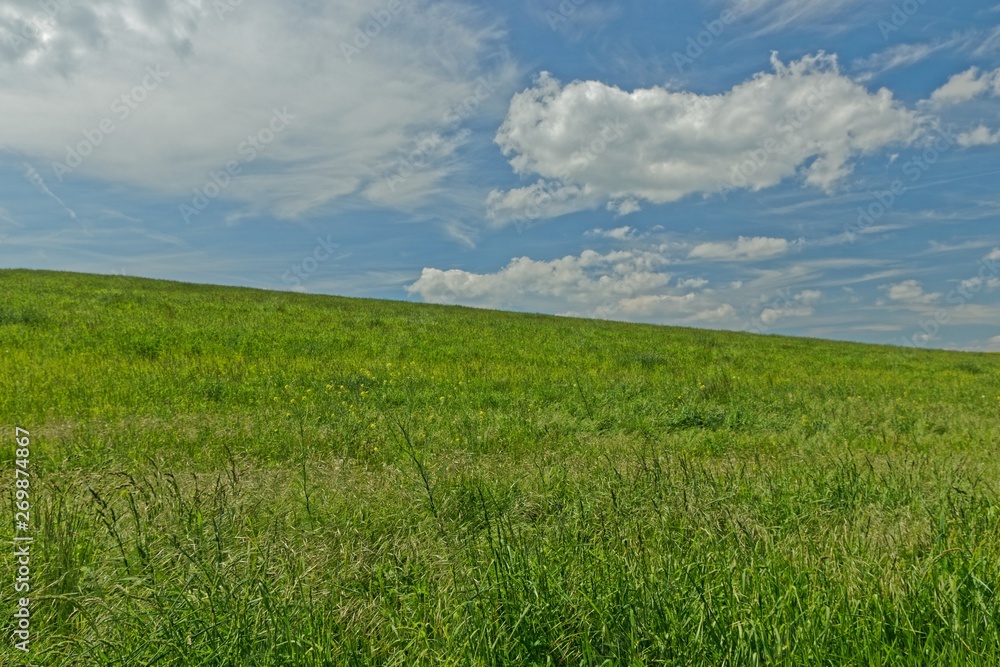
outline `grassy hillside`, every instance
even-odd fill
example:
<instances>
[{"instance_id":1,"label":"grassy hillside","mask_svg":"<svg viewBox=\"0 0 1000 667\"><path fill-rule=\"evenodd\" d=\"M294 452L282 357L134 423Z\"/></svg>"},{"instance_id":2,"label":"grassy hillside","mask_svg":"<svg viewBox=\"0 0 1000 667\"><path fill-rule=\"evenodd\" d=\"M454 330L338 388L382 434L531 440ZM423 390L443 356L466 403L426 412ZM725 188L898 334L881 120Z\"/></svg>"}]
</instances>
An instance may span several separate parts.
<instances>
[{"instance_id":1,"label":"grassy hillside","mask_svg":"<svg viewBox=\"0 0 1000 667\"><path fill-rule=\"evenodd\" d=\"M935 352L150 281L46 272L0 271L0 474L13 511L0 527L0 539L9 544L14 532L16 426L30 431L32 654L25 656L8 640L17 623L5 610L0 664L79 665L975 665L1000 665L1000 456L1000 356ZM15 610L14 560L9 547L0 561L2 609Z\"/></svg>"}]
</instances>

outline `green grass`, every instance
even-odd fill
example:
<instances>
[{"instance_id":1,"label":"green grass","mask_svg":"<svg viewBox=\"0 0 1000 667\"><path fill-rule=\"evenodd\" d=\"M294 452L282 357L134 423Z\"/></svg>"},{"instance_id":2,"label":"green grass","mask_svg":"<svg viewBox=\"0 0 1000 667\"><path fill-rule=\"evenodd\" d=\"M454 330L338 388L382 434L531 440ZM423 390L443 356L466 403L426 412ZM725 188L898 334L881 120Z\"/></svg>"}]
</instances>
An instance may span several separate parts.
<instances>
[{"instance_id":1,"label":"green grass","mask_svg":"<svg viewBox=\"0 0 1000 667\"><path fill-rule=\"evenodd\" d=\"M49 272L0 271L0 478L14 508L15 425L31 431L32 654L12 649L15 562L8 547L1 561L2 665L616 665L1000 665L1000 456L1000 356L938 352L517 314ZM4 520L0 539L9 545L14 526Z\"/></svg>"}]
</instances>

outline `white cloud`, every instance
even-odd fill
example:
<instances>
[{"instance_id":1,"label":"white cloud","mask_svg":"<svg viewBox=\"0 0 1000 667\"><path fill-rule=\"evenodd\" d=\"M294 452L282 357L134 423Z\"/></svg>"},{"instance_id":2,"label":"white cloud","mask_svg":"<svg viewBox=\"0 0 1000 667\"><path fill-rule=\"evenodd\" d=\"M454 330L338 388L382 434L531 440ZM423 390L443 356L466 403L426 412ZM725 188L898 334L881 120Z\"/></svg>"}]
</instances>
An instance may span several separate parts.
<instances>
[{"instance_id":1,"label":"white cloud","mask_svg":"<svg viewBox=\"0 0 1000 667\"><path fill-rule=\"evenodd\" d=\"M608 210L616 212L616 217L621 217L641 210L641 206L638 201L632 198L627 198L620 201L610 201L607 206Z\"/></svg>"},{"instance_id":2,"label":"white cloud","mask_svg":"<svg viewBox=\"0 0 1000 667\"><path fill-rule=\"evenodd\" d=\"M939 106L953 105L963 103L985 94L1000 95L1000 69L980 74L979 67L973 67L968 70L954 75L942 86L933 92L930 98L931 102Z\"/></svg>"},{"instance_id":3,"label":"white cloud","mask_svg":"<svg viewBox=\"0 0 1000 667\"><path fill-rule=\"evenodd\" d=\"M812 282L822 275L823 267L797 265L773 269L751 269L752 278L747 282L727 278L716 283L709 276L673 277L669 272L676 258L684 262L683 248L669 244L651 244L645 248L599 253L592 250L552 260L538 260L525 257L516 258L495 272L479 273L456 269L448 270L424 268L419 278L406 288L410 294L429 302L457 304L478 307L534 311L584 317L735 329L745 328L752 317L755 329L769 330L784 318L802 318L812 316L825 294L818 288L791 290L787 286Z\"/></svg>"},{"instance_id":4,"label":"white cloud","mask_svg":"<svg viewBox=\"0 0 1000 667\"><path fill-rule=\"evenodd\" d=\"M184 202L230 161L241 161L238 145L267 126L273 108L285 109L295 118L219 196L243 204L248 210L292 217L351 193L362 193L382 205L413 206L422 193L439 193L441 181L456 169L448 159L462 139L463 112L480 113L490 108L499 119L512 72L509 65L486 66L487 59L500 52L501 33L477 10L462 2L416 0L397 4L379 0L323 3L243 2L96 0L65 5L42 24L40 37L11 45L0 39L0 108L4 108L0 145L29 158L50 181L52 162L66 159L67 146L78 146L88 131L98 144L68 178L86 177L146 189ZM396 192L383 186L393 164L410 156L425 137L438 133L442 140L426 164ZM0 12L0 22L17 31L40 7L34 0L12 0ZM146 67L162 72L158 80L149 79ZM102 120L114 130L97 134ZM402 7L394 15L386 7Z\"/></svg>"},{"instance_id":5,"label":"white cloud","mask_svg":"<svg viewBox=\"0 0 1000 667\"><path fill-rule=\"evenodd\" d=\"M610 203L647 201L658 204L674 201L693 193L710 193L734 186L758 191L800 174L808 184L828 191L851 171L853 159L892 144L909 144L920 133L921 117L898 104L886 88L873 93L841 73L835 57L819 54L786 65L773 56L773 72L760 74L722 94L706 95L657 87L630 92L596 81L579 81L563 85L544 72L530 88L514 96L496 139L518 175L538 175L536 183L506 191L492 191L487 201L488 213L495 222L553 217Z\"/></svg>"},{"instance_id":6,"label":"white cloud","mask_svg":"<svg viewBox=\"0 0 1000 667\"><path fill-rule=\"evenodd\" d=\"M514 305L525 299L558 299L560 303L577 303L631 295L637 292L661 288L669 282L670 275L660 270L669 262L662 254L642 251L617 251L602 255L592 250L585 250L578 256L569 256L550 261L538 261L525 257L516 258L495 274L477 274L455 269L445 271L426 267L417 281L406 289L410 292L421 295L425 300L440 303L459 302L486 307L501 307Z\"/></svg>"},{"instance_id":7,"label":"white cloud","mask_svg":"<svg viewBox=\"0 0 1000 667\"><path fill-rule=\"evenodd\" d=\"M923 305L935 302L942 296L938 293L926 293L919 281L911 279L898 283L881 286L891 301L908 305Z\"/></svg>"},{"instance_id":8,"label":"white cloud","mask_svg":"<svg viewBox=\"0 0 1000 667\"><path fill-rule=\"evenodd\" d=\"M589 313L571 313L605 319L667 323L697 324L702 325L711 324L718 325L726 322L731 326L735 323L736 309L729 303L716 304L691 292L682 295L662 294L633 297L596 307Z\"/></svg>"},{"instance_id":9,"label":"white cloud","mask_svg":"<svg viewBox=\"0 0 1000 667\"><path fill-rule=\"evenodd\" d=\"M989 339L988 344L991 349L1000 351L1000 336L996 336Z\"/></svg>"},{"instance_id":10,"label":"white cloud","mask_svg":"<svg viewBox=\"0 0 1000 667\"><path fill-rule=\"evenodd\" d=\"M973 277L973 278L961 280L959 284L962 289L966 291L972 290L973 291L979 291L983 287L984 283L983 279L979 277Z\"/></svg>"},{"instance_id":11,"label":"white cloud","mask_svg":"<svg viewBox=\"0 0 1000 667\"><path fill-rule=\"evenodd\" d=\"M708 242L696 246L689 252L689 258L695 259L733 261L756 260L770 259L784 254L788 252L790 245L786 239L762 237L741 237L736 242Z\"/></svg>"},{"instance_id":12,"label":"white cloud","mask_svg":"<svg viewBox=\"0 0 1000 667\"><path fill-rule=\"evenodd\" d=\"M425 267L418 280L405 289L412 294L434 303L459 303L470 306L553 312L575 316L655 322L717 322L735 316L735 309L714 294L693 292L708 283L702 279L692 279L670 286L671 276L665 271L671 260L659 250L629 250L602 254L587 249L580 254L543 262L521 256L496 272L481 274L454 269L446 271Z\"/></svg>"},{"instance_id":13,"label":"white cloud","mask_svg":"<svg viewBox=\"0 0 1000 667\"><path fill-rule=\"evenodd\" d=\"M677 285L680 289L699 289L709 284L709 280L702 278L691 278L691 279L678 280Z\"/></svg>"},{"instance_id":14,"label":"white cloud","mask_svg":"<svg viewBox=\"0 0 1000 667\"><path fill-rule=\"evenodd\" d=\"M608 230L598 228L586 232L584 236L595 237L602 237L622 241L635 237L636 230L628 226L624 226Z\"/></svg>"},{"instance_id":15,"label":"white cloud","mask_svg":"<svg viewBox=\"0 0 1000 667\"><path fill-rule=\"evenodd\" d=\"M815 313L814 305L822 299L823 293L817 290L805 290L793 295L781 289L777 297L768 302L762 309L750 326L750 330L762 332L770 329L781 320L788 317L809 317Z\"/></svg>"},{"instance_id":16,"label":"white cloud","mask_svg":"<svg viewBox=\"0 0 1000 667\"><path fill-rule=\"evenodd\" d=\"M970 131L962 133L957 136L957 141L959 145L965 148L984 145L991 145L1000 143L1000 131L994 132L984 125L980 125Z\"/></svg>"},{"instance_id":17,"label":"white cloud","mask_svg":"<svg viewBox=\"0 0 1000 667\"><path fill-rule=\"evenodd\" d=\"M985 257L985 260L990 261L995 261L1000 260L1000 248L996 248Z\"/></svg>"}]
</instances>

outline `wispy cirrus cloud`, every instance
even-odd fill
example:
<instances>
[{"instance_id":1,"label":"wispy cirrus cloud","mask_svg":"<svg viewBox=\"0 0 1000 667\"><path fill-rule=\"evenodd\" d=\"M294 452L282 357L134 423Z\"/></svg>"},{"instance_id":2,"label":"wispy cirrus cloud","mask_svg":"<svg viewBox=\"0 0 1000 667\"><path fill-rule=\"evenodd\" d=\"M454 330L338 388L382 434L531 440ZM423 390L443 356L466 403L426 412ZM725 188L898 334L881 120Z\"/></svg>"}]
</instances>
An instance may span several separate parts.
<instances>
[{"instance_id":1,"label":"wispy cirrus cloud","mask_svg":"<svg viewBox=\"0 0 1000 667\"><path fill-rule=\"evenodd\" d=\"M739 237L735 242L710 242L697 245L690 252L688 257L694 259L722 261L754 261L774 258L786 254L792 245L786 239L762 237Z\"/></svg>"},{"instance_id":2,"label":"wispy cirrus cloud","mask_svg":"<svg viewBox=\"0 0 1000 667\"><path fill-rule=\"evenodd\" d=\"M479 80L488 75L496 84L498 102L515 71L502 49L503 29L484 12L464 2L419 0L387 4L384 0L326 3L287 2L236 2L99 0L63 6L29 39L8 42L0 55L0 108L4 108L0 145L28 158L44 176L75 147L88 141L87 158L67 179L84 178L139 188L158 197L177 197L180 205L230 161L240 161L244 144L265 127L274 109L285 109L295 119L219 196L251 213L295 217L385 181L385 167L415 151L422 138L437 132L444 147L412 182L428 193L441 193L440 183L459 169L449 158L468 135L449 122L449 113L475 93ZM36 1L17 0L0 11L7 34L15 34L38 8ZM379 205L412 207L419 197L410 187L370 193ZM135 97L147 67L157 67L170 74L154 92Z\"/></svg>"},{"instance_id":3,"label":"wispy cirrus cloud","mask_svg":"<svg viewBox=\"0 0 1000 667\"><path fill-rule=\"evenodd\" d=\"M860 0L727 0L731 9L751 14L757 27L756 37L791 28L821 29L825 31L836 31L865 20L864 16L870 12L879 10L881 5L888 6L889 3Z\"/></svg>"},{"instance_id":4,"label":"wispy cirrus cloud","mask_svg":"<svg viewBox=\"0 0 1000 667\"><path fill-rule=\"evenodd\" d=\"M23 163L25 177L41 192L46 196L57 203L68 215L71 219L75 220L77 216L76 212L67 206L62 199L52 192L43 178L34 167L27 163Z\"/></svg>"},{"instance_id":5,"label":"wispy cirrus cloud","mask_svg":"<svg viewBox=\"0 0 1000 667\"><path fill-rule=\"evenodd\" d=\"M976 57L982 58L991 56L1000 50L1000 26L994 26L973 52L972 55Z\"/></svg>"},{"instance_id":6,"label":"wispy cirrus cloud","mask_svg":"<svg viewBox=\"0 0 1000 667\"><path fill-rule=\"evenodd\" d=\"M927 42L897 44L864 58L859 58L853 61L852 68L860 72L862 77L866 79L893 69L912 66L925 60L937 53L951 49L967 47L973 40L974 36L970 34L953 36L947 39L939 39Z\"/></svg>"}]
</instances>

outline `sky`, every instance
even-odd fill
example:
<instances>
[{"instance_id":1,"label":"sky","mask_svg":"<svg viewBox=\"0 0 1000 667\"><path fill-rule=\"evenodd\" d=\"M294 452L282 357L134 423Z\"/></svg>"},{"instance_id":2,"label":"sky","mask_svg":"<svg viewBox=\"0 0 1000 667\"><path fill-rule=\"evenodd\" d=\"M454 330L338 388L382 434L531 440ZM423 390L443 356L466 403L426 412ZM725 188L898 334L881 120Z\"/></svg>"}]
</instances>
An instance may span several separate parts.
<instances>
[{"instance_id":1,"label":"sky","mask_svg":"<svg viewBox=\"0 0 1000 667\"><path fill-rule=\"evenodd\" d=\"M695 0L688 1L514 0L505 3L465 0L6 0L0 6L0 267L62 270L477 307L931 348L1000 351L1000 6L995 0L948 3L937 0Z\"/></svg>"}]
</instances>

